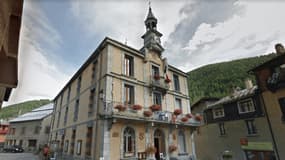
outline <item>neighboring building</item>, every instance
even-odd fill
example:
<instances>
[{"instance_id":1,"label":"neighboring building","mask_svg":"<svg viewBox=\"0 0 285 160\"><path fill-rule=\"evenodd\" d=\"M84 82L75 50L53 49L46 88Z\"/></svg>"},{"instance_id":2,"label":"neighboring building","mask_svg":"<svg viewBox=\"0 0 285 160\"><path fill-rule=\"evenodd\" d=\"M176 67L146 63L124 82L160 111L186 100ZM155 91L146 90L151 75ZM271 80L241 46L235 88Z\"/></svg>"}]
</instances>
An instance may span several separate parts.
<instances>
[{"instance_id":1,"label":"neighboring building","mask_svg":"<svg viewBox=\"0 0 285 160\"><path fill-rule=\"evenodd\" d=\"M204 111L205 123L199 130L200 130L199 134L195 135L195 143L197 158L199 160L213 160L222 159L245 160L273 160L274 156L274 149L267 121L263 109L264 107L261 100L261 96L256 86L253 87L249 85L248 89L241 90L237 90L229 96L222 98L218 101L208 106Z\"/></svg>"},{"instance_id":2,"label":"neighboring building","mask_svg":"<svg viewBox=\"0 0 285 160\"><path fill-rule=\"evenodd\" d=\"M6 145L18 145L22 146L25 151L36 151L41 147L43 147L43 145L48 143L48 136L50 132L50 127L53 108L53 104L51 103L46 105L45 105L33 110L18 117L9 121L10 122L10 126L9 133L6 137Z\"/></svg>"},{"instance_id":3,"label":"neighboring building","mask_svg":"<svg viewBox=\"0 0 285 160\"><path fill-rule=\"evenodd\" d=\"M6 136L8 132L9 127L9 123L5 121L0 120L0 150L4 145Z\"/></svg>"},{"instance_id":4,"label":"neighboring building","mask_svg":"<svg viewBox=\"0 0 285 160\"><path fill-rule=\"evenodd\" d=\"M105 38L94 52L75 74L54 99L54 110L52 126L52 133L50 139L52 148L58 151L58 153L67 159L119 160L120 159L128 160L150 158L154 156L158 160L164 157L167 159L174 157L181 159L189 159L193 154L193 142L191 139L192 132L199 123L192 118L190 119L184 118L185 122L181 122L181 118L186 114L191 112L190 108L187 83L187 74L180 70L167 64L166 59L162 59L163 48L160 42L160 37L163 35L157 31L157 20L153 15L150 7L149 12L145 23L147 32L141 37L144 39L144 45L142 49L138 50L116 41L109 38ZM182 110L182 114L175 118L173 113L176 108L176 113ZM158 111L151 112L150 107L151 105L153 110L157 109ZM147 153L153 152L156 147L156 152L152 155ZM177 151L174 147L178 147ZM169 150L176 150L172 152Z\"/></svg>"},{"instance_id":5,"label":"neighboring building","mask_svg":"<svg viewBox=\"0 0 285 160\"><path fill-rule=\"evenodd\" d=\"M270 126L271 132L272 130L273 141L275 144L277 155L279 160L285 160L285 154L284 150L285 146L285 137L284 139L285 131L285 52L284 47L280 44L275 45L277 56L274 58L252 69L251 72L255 75L258 86L262 92L263 102L265 105L265 112L267 115Z\"/></svg>"},{"instance_id":6,"label":"neighboring building","mask_svg":"<svg viewBox=\"0 0 285 160\"><path fill-rule=\"evenodd\" d=\"M192 105L191 106L191 113L194 114L203 114L204 110L208 107L207 106L219 100L219 98L213 97L204 97L200 99Z\"/></svg>"},{"instance_id":7,"label":"neighboring building","mask_svg":"<svg viewBox=\"0 0 285 160\"><path fill-rule=\"evenodd\" d=\"M19 37L21 25L21 20L23 5L23 0L0 0L0 110L3 101L8 101L12 88L15 88L17 86L18 76L17 77L18 71L18 49Z\"/></svg>"}]
</instances>

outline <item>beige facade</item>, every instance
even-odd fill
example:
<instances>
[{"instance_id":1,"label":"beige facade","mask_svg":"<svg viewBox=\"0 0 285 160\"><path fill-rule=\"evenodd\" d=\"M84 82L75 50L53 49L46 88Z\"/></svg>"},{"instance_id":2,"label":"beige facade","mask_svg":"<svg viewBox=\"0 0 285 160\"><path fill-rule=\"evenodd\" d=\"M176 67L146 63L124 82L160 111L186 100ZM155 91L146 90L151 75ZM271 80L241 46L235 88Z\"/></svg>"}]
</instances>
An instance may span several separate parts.
<instances>
[{"instance_id":1,"label":"beige facade","mask_svg":"<svg viewBox=\"0 0 285 160\"><path fill-rule=\"evenodd\" d=\"M21 20L23 4L23 0L1 0L0 3L0 109L3 101L7 101L11 93L12 88L15 88L17 85L18 78L17 78L18 50L19 37L21 24Z\"/></svg>"},{"instance_id":2,"label":"beige facade","mask_svg":"<svg viewBox=\"0 0 285 160\"><path fill-rule=\"evenodd\" d=\"M52 123L52 133L50 139L53 149L57 151L59 155L68 159L102 159L107 160L130 159L144 159L143 157L150 159L154 158L159 159L174 157L181 159L189 159L193 154L191 135L194 129L199 123L194 118L188 119L184 122L180 121L182 117L191 112L189 102L187 82L187 75L183 72L167 64L162 58L160 44L150 45L157 49L145 47L140 51L106 37L96 50L82 66L54 99L55 107ZM157 111L151 111L150 106L154 105L162 107ZM173 113L175 109L180 110L183 112L175 118ZM150 153L151 147L155 147L157 151L154 153ZM153 114L148 117L145 114L147 113ZM119 107L124 108L119 111ZM174 148L173 152L169 150ZM146 37L150 33L146 33Z\"/></svg>"},{"instance_id":3,"label":"beige facade","mask_svg":"<svg viewBox=\"0 0 285 160\"><path fill-rule=\"evenodd\" d=\"M48 144L48 140L50 131L51 118L52 118L51 114L53 109L53 104L49 104L41 107L30 112L24 114L16 118L11 120L10 123L9 132L6 137L6 145L17 145L22 146L25 152L36 152L40 150L45 144Z\"/></svg>"}]
</instances>

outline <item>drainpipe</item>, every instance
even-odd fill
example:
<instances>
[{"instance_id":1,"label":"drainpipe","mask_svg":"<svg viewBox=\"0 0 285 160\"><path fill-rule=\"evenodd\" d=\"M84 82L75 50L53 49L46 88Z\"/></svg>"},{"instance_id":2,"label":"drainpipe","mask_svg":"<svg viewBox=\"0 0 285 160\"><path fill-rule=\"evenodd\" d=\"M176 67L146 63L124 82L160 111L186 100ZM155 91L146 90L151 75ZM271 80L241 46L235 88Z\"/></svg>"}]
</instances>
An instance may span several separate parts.
<instances>
[{"instance_id":1,"label":"drainpipe","mask_svg":"<svg viewBox=\"0 0 285 160\"><path fill-rule=\"evenodd\" d=\"M277 157L277 160L281 160L279 154L279 153L276 142L274 134L270 120L268 114L266 106L265 108L265 104L262 94L262 93L261 91L260 97L262 101L262 106L264 110L266 119L268 123L269 129L273 144L274 148L274 151Z\"/></svg>"}]
</instances>

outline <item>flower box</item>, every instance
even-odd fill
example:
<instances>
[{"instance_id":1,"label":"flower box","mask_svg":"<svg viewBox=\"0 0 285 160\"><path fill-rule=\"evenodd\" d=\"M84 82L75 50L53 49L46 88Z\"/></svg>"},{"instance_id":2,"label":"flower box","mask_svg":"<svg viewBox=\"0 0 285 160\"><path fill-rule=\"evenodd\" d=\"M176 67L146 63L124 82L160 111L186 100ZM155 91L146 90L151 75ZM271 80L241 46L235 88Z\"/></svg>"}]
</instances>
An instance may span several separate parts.
<instances>
[{"instance_id":1,"label":"flower box","mask_svg":"<svg viewBox=\"0 0 285 160\"><path fill-rule=\"evenodd\" d=\"M159 105L153 104L155 105L150 106L149 108L153 111L160 111L161 110L161 106Z\"/></svg>"},{"instance_id":2,"label":"flower box","mask_svg":"<svg viewBox=\"0 0 285 160\"><path fill-rule=\"evenodd\" d=\"M189 113L185 115L187 116L185 117L191 118L194 116L190 113Z\"/></svg>"},{"instance_id":3,"label":"flower box","mask_svg":"<svg viewBox=\"0 0 285 160\"><path fill-rule=\"evenodd\" d=\"M175 145L170 145L169 147L169 151L170 153L176 151L177 150L177 146Z\"/></svg>"},{"instance_id":4,"label":"flower box","mask_svg":"<svg viewBox=\"0 0 285 160\"><path fill-rule=\"evenodd\" d=\"M113 108L118 109L118 111L125 111L126 109L126 107L122 105L117 105Z\"/></svg>"},{"instance_id":5,"label":"flower box","mask_svg":"<svg viewBox=\"0 0 285 160\"><path fill-rule=\"evenodd\" d=\"M142 106L140 105L133 105L132 108L134 110L141 110L142 108Z\"/></svg>"},{"instance_id":6,"label":"flower box","mask_svg":"<svg viewBox=\"0 0 285 160\"><path fill-rule=\"evenodd\" d=\"M156 74L155 76L154 74L154 79L156 80L160 80L160 75Z\"/></svg>"},{"instance_id":7,"label":"flower box","mask_svg":"<svg viewBox=\"0 0 285 160\"><path fill-rule=\"evenodd\" d=\"M145 117L149 117L152 116L153 113L150 111L144 111L143 113Z\"/></svg>"},{"instance_id":8,"label":"flower box","mask_svg":"<svg viewBox=\"0 0 285 160\"><path fill-rule=\"evenodd\" d=\"M195 118L196 121L201 121L202 120L202 116L200 115L196 115Z\"/></svg>"},{"instance_id":9,"label":"flower box","mask_svg":"<svg viewBox=\"0 0 285 160\"><path fill-rule=\"evenodd\" d=\"M188 117L184 117L180 119L182 120L180 121L184 122L187 122L188 121Z\"/></svg>"},{"instance_id":10,"label":"flower box","mask_svg":"<svg viewBox=\"0 0 285 160\"><path fill-rule=\"evenodd\" d=\"M174 115L178 116L179 115L183 112L182 111L181 109L175 109L174 111Z\"/></svg>"}]
</instances>

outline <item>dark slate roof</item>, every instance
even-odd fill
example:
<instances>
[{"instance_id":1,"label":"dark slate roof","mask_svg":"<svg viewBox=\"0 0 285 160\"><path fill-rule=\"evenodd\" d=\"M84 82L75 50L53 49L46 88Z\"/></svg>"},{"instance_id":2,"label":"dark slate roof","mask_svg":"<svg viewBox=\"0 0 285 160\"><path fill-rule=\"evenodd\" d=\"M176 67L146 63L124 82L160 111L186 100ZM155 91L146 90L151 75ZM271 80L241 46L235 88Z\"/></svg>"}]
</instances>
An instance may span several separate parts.
<instances>
[{"instance_id":1,"label":"dark slate roof","mask_svg":"<svg viewBox=\"0 0 285 160\"><path fill-rule=\"evenodd\" d=\"M150 6L149 9L149 11L147 17L147 19L156 19L153 13L152 14L152 10Z\"/></svg>"},{"instance_id":2,"label":"dark slate roof","mask_svg":"<svg viewBox=\"0 0 285 160\"><path fill-rule=\"evenodd\" d=\"M213 97L203 97L201 98L192 105L191 104L191 109L195 108L197 106L201 103L207 101L217 101L221 98Z\"/></svg>"},{"instance_id":3,"label":"dark slate roof","mask_svg":"<svg viewBox=\"0 0 285 160\"><path fill-rule=\"evenodd\" d=\"M219 100L220 101L215 102L207 107L207 109L210 108L212 108L219 105L224 104L235 101L240 100L240 99L248 97L255 94L258 88L259 87L255 86L249 89L245 89L238 91L235 93L229 96L224 97Z\"/></svg>"},{"instance_id":4,"label":"dark slate roof","mask_svg":"<svg viewBox=\"0 0 285 160\"><path fill-rule=\"evenodd\" d=\"M285 54L280 54L282 55L277 55L277 56L259 65L249 70L248 72L252 72L253 70L253 72L260 69L265 67L268 66L272 65L276 63L280 63L284 62Z\"/></svg>"}]
</instances>

